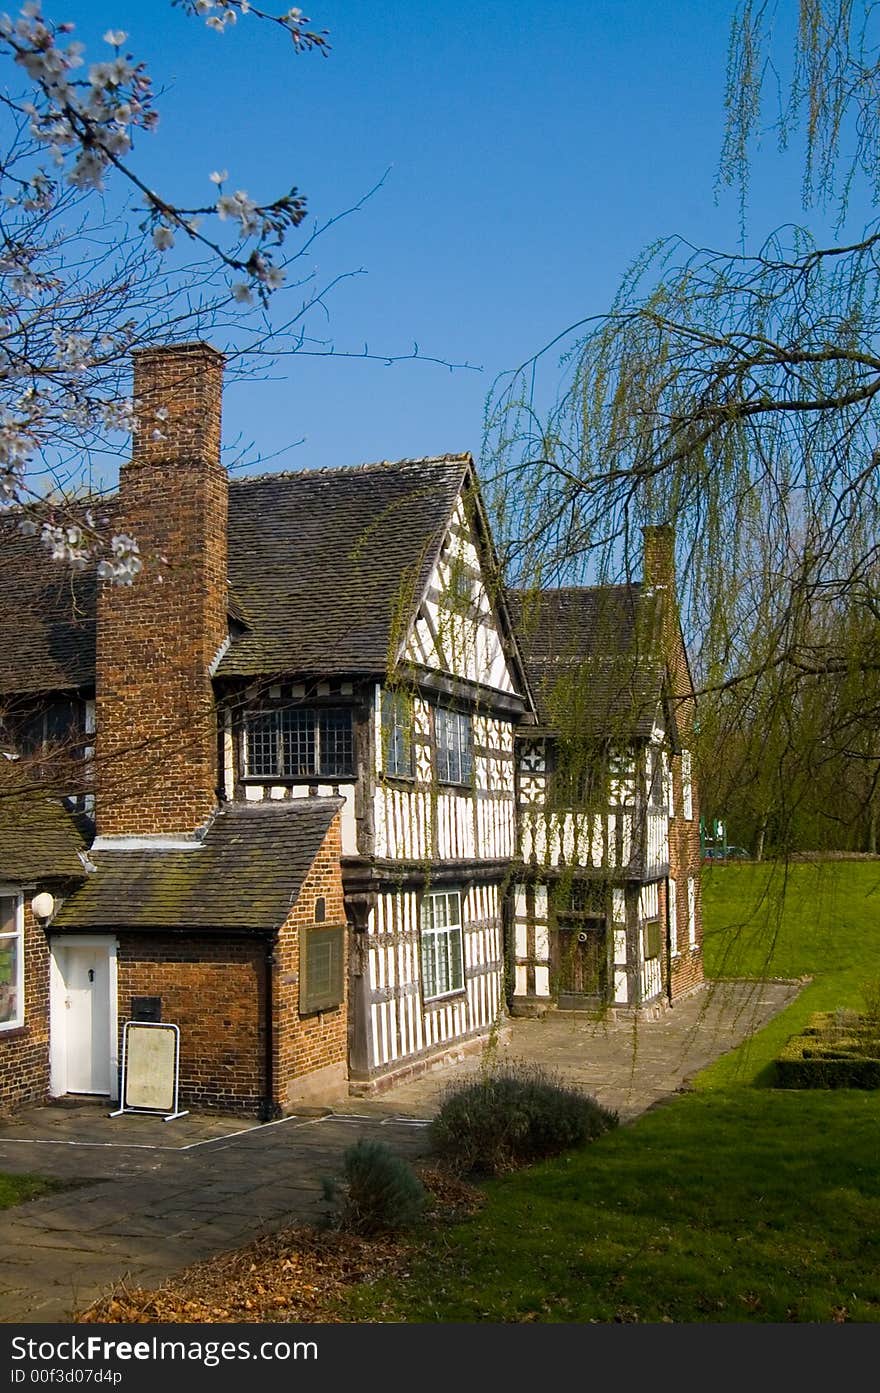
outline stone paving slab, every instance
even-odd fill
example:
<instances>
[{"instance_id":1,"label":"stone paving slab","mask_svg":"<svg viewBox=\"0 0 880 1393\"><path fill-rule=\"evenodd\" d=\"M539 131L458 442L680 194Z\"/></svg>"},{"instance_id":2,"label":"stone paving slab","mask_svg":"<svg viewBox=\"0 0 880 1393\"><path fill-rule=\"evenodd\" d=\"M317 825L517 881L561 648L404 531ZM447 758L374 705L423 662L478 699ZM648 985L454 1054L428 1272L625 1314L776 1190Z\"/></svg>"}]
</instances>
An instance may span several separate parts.
<instances>
[{"instance_id":1,"label":"stone paving slab","mask_svg":"<svg viewBox=\"0 0 880 1393\"><path fill-rule=\"evenodd\" d=\"M269 1228L317 1221L323 1209L321 1179L339 1171L343 1150L361 1135L380 1138L410 1161L428 1153L428 1126L449 1084L477 1075L486 1062L474 1056L434 1070L369 1097L327 1097L322 1110L264 1125L237 1117L194 1115L167 1123L142 1114L110 1119L106 1103L85 1102L27 1110L0 1124L0 1170L42 1173L75 1182L77 1187L0 1212L0 1321L15 1324L65 1321L116 1282L154 1286L186 1265L239 1245ZM694 994L655 1020L626 1021L557 1013L542 1020L515 1020L490 1052L497 1061L531 1060L590 1092L626 1121L686 1085L687 1078L752 1034L793 1000L802 984L786 982L728 983Z\"/></svg>"}]
</instances>

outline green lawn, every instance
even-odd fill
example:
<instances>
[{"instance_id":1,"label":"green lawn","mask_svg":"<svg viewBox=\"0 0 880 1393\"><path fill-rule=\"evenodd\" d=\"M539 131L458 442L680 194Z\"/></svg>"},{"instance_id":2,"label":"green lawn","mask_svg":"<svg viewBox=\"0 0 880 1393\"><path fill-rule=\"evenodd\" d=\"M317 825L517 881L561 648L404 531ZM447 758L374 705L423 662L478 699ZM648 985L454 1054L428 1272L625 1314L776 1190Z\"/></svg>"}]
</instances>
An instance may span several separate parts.
<instances>
[{"instance_id":1,"label":"green lawn","mask_svg":"<svg viewBox=\"0 0 880 1393\"><path fill-rule=\"evenodd\" d=\"M19 1203L63 1187L61 1182L32 1174L0 1174L0 1209L4 1209Z\"/></svg>"},{"instance_id":2,"label":"green lawn","mask_svg":"<svg viewBox=\"0 0 880 1393\"><path fill-rule=\"evenodd\" d=\"M797 1001L743 1047L720 1060L696 1079L699 1088L716 1088L743 1082L770 1083L771 1063L781 1043L799 1031L813 1012L843 1006L863 1009L863 985L880 980L880 862L843 862L793 865L789 867L723 864L703 871L704 958L707 977L813 977Z\"/></svg>"},{"instance_id":3,"label":"green lawn","mask_svg":"<svg viewBox=\"0 0 880 1393\"><path fill-rule=\"evenodd\" d=\"M486 1208L475 1218L425 1239L405 1281L355 1289L344 1309L345 1319L411 1321L579 1322L880 1321L880 1092L780 1092L766 1086L774 1050L813 1010L861 1003L861 983L880 976L880 863L831 863L793 867L781 900L779 870L745 865L713 868L705 878L706 960L711 973L732 976L813 976L814 982L786 1012L751 1042L698 1076L696 1089L578 1152L490 1183Z\"/></svg>"}]
</instances>

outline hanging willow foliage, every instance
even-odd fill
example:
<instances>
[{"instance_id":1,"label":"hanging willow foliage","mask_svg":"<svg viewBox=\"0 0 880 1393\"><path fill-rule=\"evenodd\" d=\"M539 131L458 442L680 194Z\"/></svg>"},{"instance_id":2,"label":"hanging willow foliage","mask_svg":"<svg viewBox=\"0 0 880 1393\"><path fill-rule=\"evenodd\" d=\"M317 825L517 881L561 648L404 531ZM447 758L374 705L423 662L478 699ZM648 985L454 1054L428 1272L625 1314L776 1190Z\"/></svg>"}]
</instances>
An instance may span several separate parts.
<instances>
[{"instance_id":1,"label":"hanging willow foliage","mask_svg":"<svg viewBox=\"0 0 880 1393\"><path fill-rule=\"evenodd\" d=\"M877 846L879 749L875 734L880 707L880 451L880 221L870 219L852 238L821 246L804 226L783 226L751 254L693 247L679 238L657 241L631 267L608 313L573 325L550 346L495 384L487 409L483 473L508 567L524 587L629 580L642 525L668 522L676 528L679 596L702 702L700 757L708 813L736 807L744 828L736 838L773 836L779 850L798 842ZM866 181L874 205L880 193L880 70L877 7L873 2L800 0L790 82L774 121L783 147L803 131L805 206L834 204L842 227L854 179ZM788 6L746 4L734 16L726 96L728 123L720 180L738 184L744 209L751 146L761 126L764 89L782 68L774 51L773 22ZM543 408L543 373L562 353L563 387L548 410ZM839 161L843 146L855 152L844 168Z\"/></svg>"}]
</instances>

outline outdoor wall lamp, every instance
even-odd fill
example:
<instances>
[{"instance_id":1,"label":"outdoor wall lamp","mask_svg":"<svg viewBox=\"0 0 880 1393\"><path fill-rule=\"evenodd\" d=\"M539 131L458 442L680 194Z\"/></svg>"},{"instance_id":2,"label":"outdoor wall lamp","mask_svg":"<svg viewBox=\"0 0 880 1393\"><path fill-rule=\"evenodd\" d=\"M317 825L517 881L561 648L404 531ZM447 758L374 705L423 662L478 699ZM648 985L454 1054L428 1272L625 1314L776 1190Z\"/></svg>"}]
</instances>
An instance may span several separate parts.
<instances>
[{"instance_id":1,"label":"outdoor wall lamp","mask_svg":"<svg viewBox=\"0 0 880 1393\"><path fill-rule=\"evenodd\" d=\"M34 896L31 902L31 908L34 915L37 919L46 920L50 918L55 908L55 900L53 895L47 891L43 891Z\"/></svg>"}]
</instances>

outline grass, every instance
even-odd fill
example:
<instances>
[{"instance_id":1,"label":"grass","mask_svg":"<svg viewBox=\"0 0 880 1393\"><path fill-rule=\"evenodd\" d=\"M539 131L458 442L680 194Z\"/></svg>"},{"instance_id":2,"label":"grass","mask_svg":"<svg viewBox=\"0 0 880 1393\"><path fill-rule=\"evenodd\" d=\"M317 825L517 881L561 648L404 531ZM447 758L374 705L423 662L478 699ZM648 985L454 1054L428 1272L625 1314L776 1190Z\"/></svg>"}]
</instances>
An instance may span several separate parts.
<instances>
[{"instance_id":1,"label":"grass","mask_svg":"<svg viewBox=\"0 0 880 1393\"><path fill-rule=\"evenodd\" d=\"M847 1007L863 1010L865 985L880 978L880 937L874 927L880 923L880 862L841 862L796 864L790 867L730 864L706 869L703 878L705 971L712 978L812 977L812 981L791 1006L737 1051L718 1060L696 1079L698 1089L715 1089L738 1083L772 1083L772 1062L787 1039L799 1032L814 1012Z\"/></svg>"},{"instance_id":2,"label":"grass","mask_svg":"<svg viewBox=\"0 0 880 1393\"><path fill-rule=\"evenodd\" d=\"M65 1187L63 1182L32 1174L0 1174L0 1209L5 1209L20 1203Z\"/></svg>"},{"instance_id":3,"label":"grass","mask_svg":"<svg viewBox=\"0 0 880 1393\"><path fill-rule=\"evenodd\" d=\"M339 1304L342 1319L362 1321L625 1322L880 1322L880 1169L877 1165L880 1095L855 1091L809 1093L768 1089L769 1067L779 1045L815 1010L862 1005L863 983L880 978L880 936L873 930L880 910L880 864L845 862L792 867L782 901L778 896L781 873L777 868L730 865L711 869L704 880L707 970L717 976L813 977L799 999L751 1041L698 1076L695 1089L576 1152L486 1184L486 1207L473 1219L427 1236L413 1256L406 1281L382 1281L358 1287Z\"/></svg>"}]
</instances>

